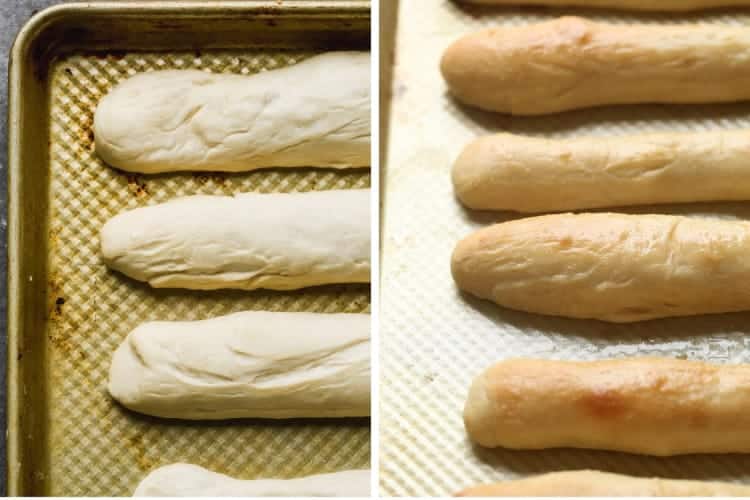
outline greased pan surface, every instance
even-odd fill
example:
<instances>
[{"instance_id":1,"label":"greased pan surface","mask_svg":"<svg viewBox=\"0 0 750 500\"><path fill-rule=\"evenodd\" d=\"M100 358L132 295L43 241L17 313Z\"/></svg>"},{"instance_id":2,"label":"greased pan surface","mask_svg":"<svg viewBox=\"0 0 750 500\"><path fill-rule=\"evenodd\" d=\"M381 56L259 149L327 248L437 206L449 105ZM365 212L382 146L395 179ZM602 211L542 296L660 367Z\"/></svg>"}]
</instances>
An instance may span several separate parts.
<instances>
[{"instance_id":1,"label":"greased pan surface","mask_svg":"<svg viewBox=\"0 0 750 500\"><path fill-rule=\"evenodd\" d=\"M109 496L130 495L149 469L175 461L191 462L237 477L290 477L370 466L369 419L273 422L257 420L189 424L140 416L115 404L106 393L107 372L114 349L137 324L149 320L201 319L241 310L340 312L369 312L368 285L328 286L292 292L198 292L152 289L105 268L98 253L98 231L108 218L124 210L190 194L228 194L247 191L282 192L369 187L368 169L338 171L313 169L267 170L244 174L178 174L143 176L126 174L105 165L93 154L92 118L97 101L118 82L137 72L171 68L193 68L244 75L280 67L328 50L369 50L369 1L310 1L170 2L116 2L71 4L44 11L32 19L18 36L11 60L10 134L8 451L9 495Z\"/></svg>"},{"instance_id":2,"label":"greased pan surface","mask_svg":"<svg viewBox=\"0 0 750 500\"><path fill-rule=\"evenodd\" d=\"M398 496L449 495L473 485L561 470L593 469L641 476L750 482L750 457L743 455L686 456L664 459L619 453L565 450L529 451L488 450L473 446L463 428L462 413L472 378L494 363L512 357L587 360L634 356L669 356L723 363L750 362L750 314L742 313L655 321L619 326L593 321L567 320L511 311L458 292L450 274L450 256L457 242L482 226L521 216L466 210L454 196L451 175L452 164L465 145L480 134L504 132L542 137L623 136L635 133L737 129L750 125L750 104L675 106L627 106L578 111L534 118L511 117L480 112L462 106L450 98L438 68L443 50L462 35L496 25L514 25L549 20L561 15L577 15L608 23L706 23L750 26L750 8L690 14L640 15L598 9L465 7L452 0L407 0L383 3L382 21L398 7L395 36L383 37L384 73L392 72L382 105L388 148L384 160L381 267L380 468L381 494ZM607 209L632 213L680 213L698 216L750 219L750 203L722 203Z\"/></svg>"}]
</instances>

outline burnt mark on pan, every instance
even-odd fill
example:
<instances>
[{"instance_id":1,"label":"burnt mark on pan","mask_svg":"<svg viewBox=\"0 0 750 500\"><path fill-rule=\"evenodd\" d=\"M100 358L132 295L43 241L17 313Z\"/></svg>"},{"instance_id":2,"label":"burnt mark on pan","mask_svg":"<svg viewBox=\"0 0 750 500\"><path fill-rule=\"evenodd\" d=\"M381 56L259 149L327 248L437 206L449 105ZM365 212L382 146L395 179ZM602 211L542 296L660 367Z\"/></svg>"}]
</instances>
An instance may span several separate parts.
<instances>
[{"instance_id":1,"label":"burnt mark on pan","mask_svg":"<svg viewBox=\"0 0 750 500\"><path fill-rule=\"evenodd\" d=\"M73 351L74 347L70 339L70 328L65 328L64 319L64 312L63 307L66 302L61 285L54 272L48 280L47 284L48 308L48 317L51 323L50 331L48 338L52 345L57 349L65 353L69 353Z\"/></svg>"},{"instance_id":2,"label":"burnt mark on pan","mask_svg":"<svg viewBox=\"0 0 750 500\"><path fill-rule=\"evenodd\" d=\"M93 115L90 111L82 115L80 123L80 129L77 135L79 142L83 149L94 150L95 146L94 147L95 136L93 128Z\"/></svg>"},{"instance_id":3,"label":"burnt mark on pan","mask_svg":"<svg viewBox=\"0 0 750 500\"><path fill-rule=\"evenodd\" d=\"M219 172L213 173L197 173L193 174L194 180L200 185L205 185L210 182L211 182L218 186L227 186L228 183L227 174Z\"/></svg>"},{"instance_id":4,"label":"burnt mark on pan","mask_svg":"<svg viewBox=\"0 0 750 500\"><path fill-rule=\"evenodd\" d=\"M150 193L149 193L147 184L140 176L134 175L127 175L127 186L130 193L139 199L142 199L148 197Z\"/></svg>"},{"instance_id":5,"label":"burnt mark on pan","mask_svg":"<svg viewBox=\"0 0 750 500\"><path fill-rule=\"evenodd\" d=\"M55 274L52 274L47 282L47 292L48 302L47 304L48 318L53 321L58 321L62 314L62 307L65 303L65 300L61 284L59 282Z\"/></svg>"},{"instance_id":6,"label":"burnt mark on pan","mask_svg":"<svg viewBox=\"0 0 750 500\"><path fill-rule=\"evenodd\" d=\"M144 437L142 433L138 433L134 435L126 437L124 440L126 444L126 448L131 451L136 461L138 468L145 472L149 471L158 465L155 461L148 457L148 448L144 442Z\"/></svg>"},{"instance_id":7,"label":"burnt mark on pan","mask_svg":"<svg viewBox=\"0 0 750 500\"><path fill-rule=\"evenodd\" d=\"M55 304L54 308L55 314L59 316L62 315L62 308L65 303L65 298L61 296L60 296L55 299Z\"/></svg>"},{"instance_id":8,"label":"burnt mark on pan","mask_svg":"<svg viewBox=\"0 0 750 500\"><path fill-rule=\"evenodd\" d=\"M59 244L59 237L60 229L58 228L53 228L48 231L48 242L50 246L54 248L55 247Z\"/></svg>"}]
</instances>

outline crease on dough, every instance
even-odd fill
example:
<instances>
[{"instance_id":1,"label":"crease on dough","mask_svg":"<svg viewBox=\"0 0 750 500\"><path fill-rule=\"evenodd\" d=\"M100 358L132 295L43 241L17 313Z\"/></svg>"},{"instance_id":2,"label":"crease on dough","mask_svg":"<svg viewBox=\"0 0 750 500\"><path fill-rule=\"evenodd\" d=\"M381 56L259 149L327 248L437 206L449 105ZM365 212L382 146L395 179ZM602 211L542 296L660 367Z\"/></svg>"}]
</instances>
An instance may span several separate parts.
<instances>
[{"instance_id":1,"label":"crease on dough","mask_svg":"<svg viewBox=\"0 0 750 500\"><path fill-rule=\"evenodd\" d=\"M750 260L746 250L750 244L750 226L747 222L664 215L630 215L614 213L585 213L581 214L557 214L520 219L483 228L470 235L457 244L451 260L452 275L460 289L508 308L539 314L623 323L670 317L725 313L750 310Z\"/></svg>"},{"instance_id":2,"label":"crease on dough","mask_svg":"<svg viewBox=\"0 0 750 500\"><path fill-rule=\"evenodd\" d=\"M723 27L720 31L705 23L674 26L629 25L595 22L578 17L565 16L554 20L517 27L502 27L487 29L464 36L447 48L441 60L441 71L453 95L466 104L486 110L519 115L540 115L596 106L653 103L690 103L735 102L750 99L750 74L746 62L750 56L750 35L744 27Z\"/></svg>"},{"instance_id":3,"label":"crease on dough","mask_svg":"<svg viewBox=\"0 0 750 500\"><path fill-rule=\"evenodd\" d=\"M368 283L370 279L370 242L369 189L318 191L290 194L262 194L248 193L232 196L195 195L124 212L110 219L101 230L100 239L103 261L110 267L134 279L147 282L155 288L183 288L207 290L229 288L250 290L258 288L286 290L333 283Z\"/></svg>"},{"instance_id":4,"label":"crease on dough","mask_svg":"<svg viewBox=\"0 0 750 500\"><path fill-rule=\"evenodd\" d=\"M266 418L368 416L369 412L369 314L278 313L250 311L194 322L146 322L131 332L114 354L109 377L109 392L117 400L134 411L162 417L189 419Z\"/></svg>"},{"instance_id":5,"label":"crease on dough","mask_svg":"<svg viewBox=\"0 0 750 500\"><path fill-rule=\"evenodd\" d=\"M336 168L367 167L370 163L370 56L368 52L329 52L286 67L251 75L212 74L197 70L167 70L138 74L118 85L98 104L94 120L96 153L108 164L127 171L146 173L170 172L183 170L206 171L246 171L268 167L317 167Z\"/></svg>"},{"instance_id":6,"label":"crease on dough","mask_svg":"<svg viewBox=\"0 0 750 500\"><path fill-rule=\"evenodd\" d=\"M481 137L468 144L454 162L452 173L453 186L459 200L467 207L478 210L508 210L523 213L539 213L621 206L720 201L742 201L750 199L750 172L747 168L746 158L750 152L750 130L718 130L717 131L639 134L617 137L583 137L558 140L501 133Z\"/></svg>"}]
</instances>

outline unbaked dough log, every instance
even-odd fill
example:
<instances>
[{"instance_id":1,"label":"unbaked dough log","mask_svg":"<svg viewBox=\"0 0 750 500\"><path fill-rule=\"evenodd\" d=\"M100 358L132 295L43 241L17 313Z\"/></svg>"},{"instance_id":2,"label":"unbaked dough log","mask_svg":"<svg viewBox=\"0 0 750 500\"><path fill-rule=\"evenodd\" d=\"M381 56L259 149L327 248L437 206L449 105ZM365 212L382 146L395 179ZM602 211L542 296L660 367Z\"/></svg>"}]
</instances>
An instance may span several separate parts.
<instances>
[{"instance_id":1,"label":"unbaked dough log","mask_svg":"<svg viewBox=\"0 0 750 500\"><path fill-rule=\"evenodd\" d=\"M101 230L101 249L104 262L114 269L157 288L218 289L222 288L251 289L262 288L284 290L334 283L365 283L370 281L370 247L369 190L336 190L289 194L241 194L234 196L188 196L153 206L138 208L118 215L108 221Z\"/></svg>"},{"instance_id":2,"label":"unbaked dough log","mask_svg":"<svg viewBox=\"0 0 750 500\"><path fill-rule=\"evenodd\" d=\"M510 6L527 5L566 6L574 6L590 8L607 8L652 11L687 11L725 7L749 6L750 1L746 0L661 0L657 1L641 0L458 0L459 3L489 5L506 5Z\"/></svg>"},{"instance_id":3,"label":"unbaked dough log","mask_svg":"<svg viewBox=\"0 0 750 500\"><path fill-rule=\"evenodd\" d=\"M284 480L278 479L241 480L207 470L195 465L178 463L161 467L149 473L140 483L133 496L172 497L198 497L202 496L237 497L365 497L370 495L370 470L351 470Z\"/></svg>"},{"instance_id":4,"label":"unbaked dough log","mask_svg":"<svg viewBox=\"0 0 750 500\"><path fill-rule=\"evenodd\" d=\"M370 54L365 52L333 52L312 58L291 66L250 76L205 73L197 70L169 70L139 74L120 84L101 100L96 110L94 122L96 152L106 163L127 171L149 173L189 170L247 171L265 167L291 167L304 166L341 168L370 166Z\"/></svg>"},{"instance_id":5,"label":"unbaked dough log","mask_svg":"<svg viewBox=\"0 0 750 500\"><path fill-rule=\"evenodd\" d=\"M519 359L499 362L474 379L464 410L465 427L472 440L483 446L517 449L576 448L611 450L659 456L702 453L750 453L750 416L747 411L750 401L750 365L712 365L700 362L657 358L630 359L584 362Z\"/></svg>"},{"instance_id":6,"label":"unbaked dough log","mask_svg":"<svg viewBox=\"0 0 750 500\"><path fill-rule=\"evenodd\" d=\"M597 23L574 17L565 17L556 20L519 27L494 28L463 37L448 48L444 54L441 66L443 74L453 94L467 104L488 110L521 115L536 115L602 105L644 103L693 103L741 101L750 97L750 29L742 27L699 25L617 25Z\"/></svg>"},{"instance_id":7,"label":"unbaked dough log","mask_svg":"<svg viewBox=\"0 0 750 500\"><path fill-rule=\"evenodd\" d=\"M561 214L527 218L494 225L477 231L458 243L452 257L452 274L459 288L479 297L491 300L505 307L535 313L576 318L590 318L622 323L666 317L750 310L750 222L657 215L601 214Z\"/></svg>"},{"instance_id":8,"label":"unbaked dough log","mask_svg":"<svg viewBox=\"0 0 750 500\"><path fill-rule=\"evenodd\" d=\"M555 140L500 134L479 138L466 147L453 166L453 181L457 197L469 208L483 210L509 210L521 212L544 212L627 205L750 199L750 130L690 133L655 134L623 137L590 137Z\"/></svg>"},{"instance_id":9,"label":"unbaked dough log","mask_svg":"<svg viewBox=\"0 0 750 500\"><path fill-rule=\"evenodd\" d=\"M610 473L584 470L551 473L528 478L473 487L463 491L457 496L490 497L669 497L702 497L706 496L729 497L750 497L750 486L726 483L688 480L676 480L653 478L640 478Z\"/></svg>"},{"instance_id":10,"label":"unbaked dough log","mask_svg":"<svg viewBox=\"0 0 750 500\"><path fill-rule=\"evenodd\" d=\"M182 322L148 322L133 330L115 352L110 369L108 389L112 397L131 410L160 417L196 420L248 418L356 417L370 415L370 316L365 314L280 313L253 311L232 314L202 321Z\"/></svg>"}]
</instances>

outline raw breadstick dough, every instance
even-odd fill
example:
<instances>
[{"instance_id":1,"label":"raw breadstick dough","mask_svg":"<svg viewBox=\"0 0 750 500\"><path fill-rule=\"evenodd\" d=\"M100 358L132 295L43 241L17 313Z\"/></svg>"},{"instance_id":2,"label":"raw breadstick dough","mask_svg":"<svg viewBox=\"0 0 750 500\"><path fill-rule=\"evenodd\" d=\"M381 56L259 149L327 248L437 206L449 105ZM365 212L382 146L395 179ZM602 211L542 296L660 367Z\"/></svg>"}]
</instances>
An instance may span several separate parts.
<instances>
[{"instance_id":1,"label":"raw breadstick dough","mask_svg":"<svg viewBox=\"0 0 750 500\"><path fill-rule=\"evenodd\" d=\"M462 492L457 496L494 497L702 497L706 496L729 497L750 497L750 486L725 483L688 480L674 480L654 478L640 478L595 471L566 471L546 474L529 478L475 487Z\"/></svg>"},{"instance_id":2,"label":"raw breadstick dough","mask_svg":"<svg viewBox=\"0 0 750 500\"><path fill-rule=\"evenodd\" d=\"M355 417L370 415L370 316L365 314L280 313L253 311L232 314L202 321L182 322L148 322L134 329L114 353L109 375L109 391L112 397L133 411L161 417L195 420L246 418Z\"/></svg>"},{"instance_id":3,"label":"raw breadstick dough","mask_svg":"<svg viewBox=\"0 0 750 500\"><path fill-rule=\"evenodd\" d=\"M458 287L476 296L491 300L505 307L535 313L576 318L590 318L622 323L666 317L750 310L750 222L657 215L600 214L562 214L527 218L486 227L467 237L457 245L452 257L452 273Z\"/></svg>"},{"instance_id":4,"label":"raw breadstick dough","mask_svg":"<svg viewBox=\"0 0 750 500\"><path fill-rule=\"evenodd\" d=\"M527 5L566 6L575 6L589 8L607 8L652 11L686 11L724 7L746 6L750 5L750 1L746 0L660 0L656 1L650 0L460 0L460 3L488 5L506 5L510 6Z\"/></svg>"},{"instance_id":5,"label":"raw breadstick dough","mask_svg":"<svg viewBox=\"0 0 750 500\"><path fill-rule=\"evenodd\" d=\"M466 147L454 164L453 181L457 197L469 208L483 210L509 210L521 212L561 211L611 206L725 200L750 200L750 169L747 162L750 149L750 130L689 133L659 134L619 137L591 137L554 140L500 134L479 138Z\"/></svg>"},{"instance_id":6,"label":"raw breadstick dough","mask_svg":"<svg viewBox=\"0 0 750 500\"><path fill-rule=\"evenodd\" d=\"M110 267L156 288L183 288L207 290L224 288L285 290L332 283L365 283L370 281L370 245L369 190L337 190L290 194L242 194L234 196L193 196L176 199L159 205L139 208L117 215L105 224L100 235L103 260Z\"/></svg>"},{"instance_id":7,"label":"raw breadstick dough","mask_svg":"<svg viewBox=\"0 0 750 500\"><path fill-rule=\"evenodd\" d=\"M750 416L746 410L750 402L750 365L712 365L700 362L655 358L636 358L590 362L553 361L521 359L505 361L492 366L473 381L464 411L464 422L470 438L483 446L517 449L579 448L610 450L659 456L701 453L750 453Z\"/></svg>"},{"instance_id":8,"label":"raw breadstick dough","mask_svg":"<svg viewBox=\"0 0 750 500\"><path fill-rule=\"evenodd\" d=\"M207 470L195 465L178 463L158 468L150 473L141 481L133 496L174 497L226 496L231 497L365 497L370 495L370 470L352 470L284 480L278 479L241 480Z\"/></svg>"},{"instance_id":9,"label":"raw breadstick dough","mask_svg":"<svg viewBox=\"0 0 750 500\"><path fill-rule=\"evenodd\" d=\"M565 17L556 20L519 27L494 28L463 37L448 48L444 54L441 66L443 74L453 94L467 104L488 110L521 115L536 115L601 105L644 103L692 103L741 101L750 98L750 32L747 27L699 25L618 25L597 23L574 17Z\"/></svg>"},{"instance_id":10,"label":"raw breadstick dough","mask_svg":"<svg viewBox=\"0 0 750 500\"><path fill-rule=\"evenodd\" d=\"M116 87L98 105L94 121L96 151L103 160L113 166L132 172L152 173L184 170L245 171L266 167L287 167L308 166L341 168L370 166L370 54L365 52L333 52L312 58L291 66L250 76L205 73L197 70L167 70L136 75Z\"/></svg>"}]
</instances>

